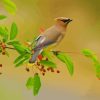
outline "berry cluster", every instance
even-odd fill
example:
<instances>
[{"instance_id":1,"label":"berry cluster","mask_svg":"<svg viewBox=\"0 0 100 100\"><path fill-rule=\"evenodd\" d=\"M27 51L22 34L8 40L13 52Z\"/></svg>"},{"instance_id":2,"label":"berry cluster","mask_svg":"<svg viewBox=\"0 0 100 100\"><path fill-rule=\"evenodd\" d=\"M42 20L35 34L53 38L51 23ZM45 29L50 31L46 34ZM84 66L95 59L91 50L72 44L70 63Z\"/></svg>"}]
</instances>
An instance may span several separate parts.
<instances>
[{"instance_id":1,"label":"berry cluster","mask_svg":"<svg viewBox=\"0 0 100 100\"><path fill-rule=\"evenodd\" d=\"M2 54L3 55L7 54L6 53L6 47L5 43L1 42L0 43L0 51ZM1 70L3 65L1 63L0 65L0 76L2 74Z\"/></svg>"},{"instance_id":2,"label":"berry cluster","mask_svg":"<svg viewBox=\"0 0 100 100\"><path fill-rule=\"evenodd\" d=\"M0 50L2 53L2 55L5 55L6 53L6 47L5 43L1 42L0 43Z\"/></svg>"},{"instance_id":3,"label":"berry cluster","mask_svg":"<svg viewBox=\"0 0 100 100\"><path fill-rule=\"evenodd\" d=\"M53 68L49 66L50 67L45 66L39 63L41 62L38 62L45 58L46 61L50 60L46 57L46 58L41 55L39 55L37 61L33 64L32 65L33 68L32 69L34 72L35 75L36 73L39 74L39 73L43 75L44 77L47 72L60 73L60 72L57 68ZM27 64L26 69L26 71L29 72L31 71L31 66L30 68ZM34 69L34 67L35 67L35 68Z\"/></svg>"}]
</instances>

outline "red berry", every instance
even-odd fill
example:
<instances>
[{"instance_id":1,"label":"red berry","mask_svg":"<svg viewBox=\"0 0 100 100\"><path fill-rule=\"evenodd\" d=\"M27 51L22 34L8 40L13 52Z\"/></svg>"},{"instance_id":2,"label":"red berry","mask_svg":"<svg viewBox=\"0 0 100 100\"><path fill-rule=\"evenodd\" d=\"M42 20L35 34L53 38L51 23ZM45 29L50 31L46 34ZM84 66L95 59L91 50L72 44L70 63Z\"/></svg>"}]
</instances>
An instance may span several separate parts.
<instances>
[{"instance_id":1,"label":"red berry","mask_svg":"<svg viewBox=\"0 0 100 100\"><path fill-rule=\"evenodd\" d=\"M43 56L40 54L39 56L38 54L38 59L41 60L42 60Z\"/></svg>"}]
</instances>

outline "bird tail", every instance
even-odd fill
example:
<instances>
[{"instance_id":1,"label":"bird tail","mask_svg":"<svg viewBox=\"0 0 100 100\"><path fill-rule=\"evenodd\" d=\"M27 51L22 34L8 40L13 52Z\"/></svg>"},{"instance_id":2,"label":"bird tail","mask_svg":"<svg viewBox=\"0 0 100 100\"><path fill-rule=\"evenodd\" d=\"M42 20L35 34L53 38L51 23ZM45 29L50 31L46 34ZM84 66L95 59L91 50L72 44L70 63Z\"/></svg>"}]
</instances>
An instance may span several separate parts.
<instances>
[{"instance_id":1,"label":"bird tail","mask_svg":"<svg viewBox=\"0 0 100 100\"><path fill-rule=\"evenodd\" d=\"M39 54L41 53L42 49L37 49L39 50L36 50L29 61L29 63L34 63L36 60Z\"/></svg>"}]
</instances>

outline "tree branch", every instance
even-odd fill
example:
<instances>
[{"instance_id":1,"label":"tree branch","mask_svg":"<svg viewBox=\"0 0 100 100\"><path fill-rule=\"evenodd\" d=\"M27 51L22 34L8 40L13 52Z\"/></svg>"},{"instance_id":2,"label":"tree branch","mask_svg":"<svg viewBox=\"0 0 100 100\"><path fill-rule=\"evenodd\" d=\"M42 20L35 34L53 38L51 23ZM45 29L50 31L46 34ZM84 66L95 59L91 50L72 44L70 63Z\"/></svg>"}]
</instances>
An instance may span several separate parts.
<instances>
[{"instance_id":1,"label":"tree branch","mask_svg":"<svg viewBox=\"0 0 100 100\"><path fill-rule=\"evenodd\" d=\"M78 55L76 54L81 55L83 54L79 52L75 52L67 51L61 51L57 50L59 51L56 50L56 52L60 52L72 54L75 54ZM51 52L52 52L52 51L51 50Z\"/></svg>"},{"instance_id":2,"label":"tree branch","mask_svg":"<svg viewBox=\"0 0 100 100\"><path fill-rule=\"evenodd\" d=\"M64 52L65 53L74 54L83 55L79 52L66 52L68 51ZM63 51L62 50L62 52L63 52Z\"/></svg>"},{"instance_id":3,"label":"tree branch","mask_svg":"<svg viewBox=\"0 0 100 100\"><path fill-rule=\"evenodd\" d=\"M66 51L61 51L60 52L72 54L81 55L83 55L79 52L72 52L68 51L64 52ZM15 48L9 47L6 46L5 48L9 49L16 50Z\"/></svg>"}]
</instances>

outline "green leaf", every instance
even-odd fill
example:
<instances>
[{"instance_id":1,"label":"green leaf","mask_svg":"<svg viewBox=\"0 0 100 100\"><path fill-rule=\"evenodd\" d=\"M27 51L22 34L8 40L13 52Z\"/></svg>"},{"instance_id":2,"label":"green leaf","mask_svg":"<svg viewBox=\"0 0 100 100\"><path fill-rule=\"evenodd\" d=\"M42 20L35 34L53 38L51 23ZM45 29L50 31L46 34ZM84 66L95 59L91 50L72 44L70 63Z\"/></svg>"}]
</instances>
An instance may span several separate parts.
<instances>
[{"instance_id":1,"label":"green leaf","mask_svg":"<svg viewBox=\"0 0 100 100\"><path fill-rule=\"evenodd\" d=\"M7 55L9 58L9 54L6 50L5 55Z\"/></svg>"},{"instance_id":2,"label":"green leaf","mask_svg":"<svg viewBox=\"0 0 100 100\"><path fill-rule=\"evenodd\" d=\"M37 73L36 75L35 73L34 78L33 89L33 93L35 97L38 93L41 87L41 83L40 78Z\"/></svg>"},{"instance_id":3,"label":"green leaf","mask_svg":"<svg viewBox=\"0 0 100 100\"><path fill-rule=\"evenodd\" d=\"M20 55L15 59L14 63L16 67L18 67L28 60L29 60L30 56L30 54L27 54L25 53Z\"/></svg>"},{"instance_id":4,"label":"green leaf","mask_svg":"<svg viewBox=\"0 0 100 100\"><path fill-rule=\"evenodd\" d=\"M15 40L12 40L6 43L9 45L12 45L17 51L19 54L23 54L26 53L31 54L31 50L27 47L23 46L20 42Z\"/></svg>"},{"instance_id":5,"label":"green leaf","mask_svg":"<svg viewBox=\"0 0 100 100\"><path fill-rule=\"evenodd\" d=\"M96 76L99 80L100 78L100 63L96 63L94 64L96 72Z\"/></svg>"},{"instance_id":6,"label":"green leaf","mask_svg":"<svg viewBox=\"0 0 100 100\"><path fill-rule=\"evenodd\" d=\"M14 22L11 27L10 37L10 41L11 40L15 39L18 33L18 29L16 24Z\"/></svg>"},{"instance_id":7,"label":"green leaf","mask_svg":"<svg viewBox=\"0 0 100 100\"><path fill-rule=\"evenodd\" d=\"M28 52L26 55L25 53L25 58L30 59L30 55L31 56Z\"/></svg>"},{"instance_id":8,"label":"green leaf","mask_svg":"<svg viewBox=\"0 0 100 100\"><path fill-rule=\"evenodd\" d=\"M2 53L2 48L0 46L0 53Z\"/></svg>"},{"instance_id":9,"label":"green leaf","mask_svg":"<svg viewBox=\"0 0 100 100\"><path fill-rule=\"evenodd\" d=\"M16 10L16 6L15 3L10 0L3 0L4 6L7 11L12 14L15 14Z\"/></svg>"},{"instance_id":10,"label":"green leaf","mask_svg":"<svg viewBox=\"0 0 100 100\"><path fill-rule=\"evenodd\" d=\"M26 86L28 89L32 89L33 87L33 93L35 97L38 93L41 87L41 83L40 78L38 74L35 74L34 77L29 77L27 81Z\"/></svg>"},{"instance_id":11,"label":"green leaf","mask_svg":"<svg viewBox=\"0 0 100 100\"><path fill-rule=\"evenodd\" d=\"M25 52L25 48L21 45L17 44L13 44L13 46L20 54Z\"/></svg>"},{"instance_id":12,"label":"green leaf","mask_svg":"<svg viewBox=\"0 0 100 100\"><path fill-rule=\"evenodd\" d=\"M20 62L18 61L22 60L25 55L26 54L22 54L20 55L15 59L14 64Z\"/></svg>"},{"instance_id":13,"label":"green leaf","mask_svg":"<svg viewBox=\"0 0 100 100\"><path fill-rule=\"evenodd\" d=\"M83 55L91 59L94 63L98 62L98 60L96 56L92 51L88 49L85 49L81 51L83 52L81 53L85 54Z\"/></svg>"},{"instance_id":14,"label":"green leaf","mask_svg":"<svg viewBox=\"0 0 100 100\"><path fill-rule=\"evenodd\" d=\"M89 49L86 49L82 50L82 53L87 57L91 59L95 67L97 79L98 77L100 80L100 64L99 60L98 60L96 55L90 50Z\"/></svg>"},{"instance_id":15,"label":"green leaf","mask_svg":"<svg viewBox=\"0 0 100 100\"><path fill-rule=\"evenodd\" d=\"M7 42L8 38L8 31L7 27L0 27L0 34L3 39L3 42Z\"/></svg>"},{"instance_id":16,"label":"green leaf","mask_svg":"<svg viewBox=\"0 0 100 100\"><path fill-rule=\"evenodd\" d=\"M43 56L48 58L48 59L52 61L53 57L52 58L52 53L48 51L44 50L43 49L42 54Z\"/></svg>"},{"instance_id":17,"label":"green leaf","mask_svg":"<svg viewBox=\"0 0 100 100\"><path fill-rule=\"evenodd\" d=\"M24 58L18 62L15 66L18 67L22 65L27 59L28 58Z\"/></svg>"},{"instance_id":18,"label":"green leaf","mask_svg":"<svg viewBox=\"0 0 100 100\"><path fill-rule=\"evenodd\" d=\"M82 53L87 57L92 57L93 56L93 52L92 51L88 49L84 49L83 51L82 49Z\"/></svg>"},{"instance_id":19,"label":"green leaf","mask_svg":"<svg viewBox=\"0 0 100 100\"><path fill-rule=\"evenodd\" d=\"M8 18L4 15L0 15L0 20L2 20L6 18Z\"/></svg>"},{"instance_id":20,"label":"green leaf","mask_svg":"<svg viewBox=\"0 0 100 100\"><path fill-rule=\"evenodd\" d=\"M64 63L65 63L70 74L71 75L73 75L74 70L74 66L72 60L70 56L62 52L59 52L53 51L54 55L60 60Z\"/></svg>"},{"instance_id":21,"label":"green leaf","mask_svg":"<svg viewBox=\"0 0 100 100\"><path fill-rule=\"evenodd\" d=\"M40 63L45 66L51 67L52 68L56 68L56 64L50 61L45 60L41 60Z\"/></svg>"},{"instance_id":22,"label":"green leaf","mask_svg":"<svg viewBox=\"0 0 100 100\"><path fill-rule=\"evenodd\" d=\"M15 59L14 64L15 64L19 62L23 59L26 58L26 60L30 58L30 54L27 54L25 53L20 55Z\"/></svg>"},{"instance_id":23,"label":"green leaf","mask_svg":"<svg viewBox=\"0 0 100 100\"><path fill-rule=\"evenodd\" d=\"M29 54L33 54L31 53L32 51L28 48L26 46L25 51Z\"/></svg>"},{"instance_id":24,"label":"green leaf","mask_svg":"<svg viewBox=\"0 0 100 100\"><path fill-rule=\"evenodd\" d=\"M37 34L33 34L32 38L34 39L31 41L31 46L34 48L36 44L36 38L39 36Z\"/></svg>"},{"instance_id":25,"label":"green leaf","mask_svg":"<svg viewBox=\"0 0 100 100\"><path fill-rule=\"evenodd\" d=\"M19 44L20 46L20 42L17 40L11 40L7 42L8 45Z\"/></svg>"},{"instance_id":26,"label":"green leaf","mask_svg":"<svg viewBox=\"0 0 100 100\"><path fill-rule=\"evenodd\" d=\"M9 35L7 27L4 28L5 34L4 32L3 42L7 42L8 41L8 37Z\"/></svg>"},{"instance_id":27,"label":"green leaf","mask_svg":"<svg viewBox=\"0 0 100 100\"><path fill-rule=\"evenodd\" d=\"M33 89L34 78L30 77L29 77L27 81L26 86L28 89Z\"/></svg>"},{"instance_id":28,"label":"green leaf","mask_svg":"<svg viewBox=\"0 0 100 100\"><path fill-rule=\"evenodd\" d=\"M4 36L4 31L2 27L0 27L0 36Z\"/></svg>"},{"instance_id":29,"label":"green leaf","mask_svg":"<svg viewBox=\"0 0 100 100\"><path fill-rule=\"evenodd\" d=\"M96 74L97 78L100 78L100 63L95 63L94 65L96 70Z\"/></svg>"},{"instance_id":30,"label":"green leaf","mask_svg":"<svg viewBox=\"0 0 100 100\"><path fill-rule=\"evenodd\" d=\"M17 51L18 53L22 54L28 51L28 48L22 45L18 42L13 42L12 45Z\"/></svg>"}]
</instances>

